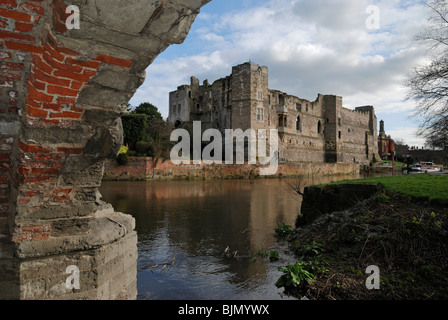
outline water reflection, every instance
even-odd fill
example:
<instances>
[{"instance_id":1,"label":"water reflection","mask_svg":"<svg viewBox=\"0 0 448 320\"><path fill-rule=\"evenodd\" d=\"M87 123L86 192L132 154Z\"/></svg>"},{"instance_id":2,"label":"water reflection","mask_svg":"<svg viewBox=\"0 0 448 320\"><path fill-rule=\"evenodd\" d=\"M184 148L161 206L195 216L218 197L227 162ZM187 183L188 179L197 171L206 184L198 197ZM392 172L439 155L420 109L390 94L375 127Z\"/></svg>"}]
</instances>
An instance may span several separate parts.
<instances>
[{"instance_id":1,"label":"water reflection","mask_svg":"<svg viewBox=\"0 0 448 320\"><path fill-rule=\"evenodd\" d=\"M278 223L294 224L300 209L301 200L288 186L285 179L269 179L267 180L181 181L149 182L104 182L101 188L103 200L112 204L116 211L132 214L136 220L136 228L138 235L138 299L282 299L281 289L277 289L274 284L279 275L278 266L288 263L291 258L282 254L285 249L275 239L273 230ZM253 253L260 249L264 251L278 250L282 259L272 264L267 258L254 259ZM338 179L357 178L356 177L322 177L308 183L323 183ZM226 256L224 252L227 247L230 254Z\"/></svg>"}]
</instances>

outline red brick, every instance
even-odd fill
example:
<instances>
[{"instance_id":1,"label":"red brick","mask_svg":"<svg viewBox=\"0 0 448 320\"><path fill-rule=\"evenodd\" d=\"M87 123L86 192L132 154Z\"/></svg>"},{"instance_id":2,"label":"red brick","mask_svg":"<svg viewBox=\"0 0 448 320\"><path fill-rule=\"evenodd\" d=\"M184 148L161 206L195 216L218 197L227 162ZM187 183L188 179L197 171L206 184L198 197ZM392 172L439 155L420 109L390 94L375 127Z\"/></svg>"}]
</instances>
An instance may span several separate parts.
<instances>
[{"instance_id":1,"label":"red brick","mask_svg":"<svg viewBox=\"0 0 448 320\"><path fill-rule=\"evenodd\" d=\"M78 74L80 73L75 73L68 71L59 70L55 70L53 74L57 77L66 78L80 82L87 82L89 81L91 77L86 75Z\"/></svg>"},{"instance_id":2,"label":"red brick","mask_svg":"<svg viewBox=\"0 0 448 320\"><path fill-rule=\"evenodd\" d=\"M10 70L22 70L24 69L24 65L20 63L7 62L3 62L0 66L0 70L5 70L3 69Z\"/></svg>"},{"instance_id":3,"label":"red brick","mask_svg":"<svg viewBox=\"0 0 448 320\"><path fill-rule=\"evenodd\" d=\"M43 82L47 83L64 87L69 87L71 81L66 79L63 79L56 77L48 75L45 73L37 69L33 69L34 74L37 80L43 81Z\"/></svg>"},{"instance_id":4,"label":"red brick","mask_svg":"<svg viewBox=\"0 0 448 320\"><path fill-rule=\"evenodd\" d=\"M7 17L5 18L10 18L17 21L26 22L30 22L31 20L31 16L28 14L16 11L0 8L0 16Z\"/></svg>"},{"instance_id":5,"label":"red brick","mask_svg":"<svg viewBox=\"0 0 448 320\"><path fill-rule=\"evenodd\" d=\"M5 40L5 44L8 49L25 51L33 53L40 53L40 55L43 51L43 49L39 47L34 46L34 45L17 42Z\"/></svg>"},{"instance_id":6,"label":"red brick","mask_svg":"<svg viewBox=\"0 0 448 320\"><path fill-rule=\"evenodd\" d=\"M46 89L46 84L43 82L36 80L35 76L34 74L30 74L29 79L29 85L31 85L35 88L39 90L45 91Z\"/></svg>"},{"instance_id":7,"label":"red brick","mask_svg":"<svg viewBox=\"0 0 448 320\"><path fill-rule=\"evenodd\" d=\"M16 22L15 24L15 28L17 31L24 32L29 32L33 30L34 24L24 23L20 22Z\"/></svg>"},{"instance_id":8,"label":"red brick","mask_svg":"<svg viewBox=\"0 0 448 320\"><path fill-rule=\"evenodd\" d=\"M2 3L1 1L0 6L5 6L11 8L16 8L17 6L16 0L2 0Z\"/></svg>"},{"instance_id":9,"label":"red brick","mask_svg":"<svg viewBox=\"0 0 448 320\"><path fill-rule=\"evenodd\" d=\"M50 94L56 94L64 96L75 97L78 95L78 91L58 86L49 85L47 88L47 92Z\"/></svg>"},{"instance_id":10,"label":"red brick","mask_svg":"<svg viewBox=\"0 0 448 320\"><path fill-rule=\"evenodd\" d=\"M63 62L65 59L65 55L62 54L55 49L49 44L51 43L43 43L43 40L42 43L45 53L49 54L52 58L61 61L59 62Z\"/></svg>"},{"instance_id":11,"label":"red brick","mask_svg":"<svg viewBox=\"0 0 448 320\"><path fill-rule=\"evenodd\" d=\"M83 84L83 83L75 81L76 80L73 80L70 87L71 89L78 90L78 92L81 88Z\"/></svg>"},{"instance_id":12,"label":"red brick","mask_svg":"<svg viewBox=\"0 0 448 320\"><path fill-rule=\"evenodd\" d=\"M129 68L132 64L133 63L132 61L114 57L109 56L100 54L94 58L94 60L104 62L106 63L115 65Z\"/></svg>"},{"instance_id":13,"label":"red brick","mask_svg":"<svg viewBox=\"0 0 448 320\"><path fill-rule=\"evenodd\" d=\"M55 197L55 201L70 201L70 197L68 196L57 196L59 197Z\"/></svg>"},{"instance_id":14,"label":"red brick","mask_svg":"<svg viewBox=\"0 0 448 320\"><path fill-rule=\"evenodd\" d=\"M83 71L83 70L80 66L65 64L66 63L61 63L55 60L54 57L49 54L50 53L45 52L43 56L44 60L51 66L56 69L60 70L67 71L75 73L79 73Z\"/></svg>"},{"instance_id":15,"label":"red brick","mask_svg":"<svg viewBox=\"0 0 448 320\"><path fill-rule=\"evenodd\" d=\"M53 194L57 195L55 194L68 194L73 190L71 189L62 189L60 190L55 190L54 189Z\"/></svg>"},{"instance_id":16,"label":"red brick","mask_svg":"<svg viewBox=\"0 0 448 320\"><path fill-rule=\"evenodd\" d=\"M36 55L33 55L32 57L32 61L35 66L39 69L47 74L51 74L51 73L53 70L53 68L44 61L43 60L40 56Z\"/></svg>"},{"instance_id":17,"label":"red brick","mask_svg":"<svg viewBox=\"0 0 448 320\"><path fill-rule=\"evenodd\" d=\"M62 106L58 104L48 103L44 103L42 107L44 109L50 110L58 112L62 110Z\"/></svg>"},{"instance_id":18,"label":"red brick","mask_svg":"<svg viewBox=\"0 0 448 320\"><path fill-rule=\"evenodd\" d=\"M51 119L58 118L67 118L76 119L80 119L82 114L80 113L70 112L66 111L66 112L55 113L51 113L50 116Z\"/></svg>"},{"instance_id":19,"label":"red brick","mask_svg":"<svg viewBox=\"0 0 448 320\"><path fill-rule=\"evenodd\" d=\"M0 80L9 81L13 81L20 80L21 78L21 74L12 72L5 71L1 70L0 73Z\"/></svg>"},{"instance_id":20,"label":"red brick","mask_svg":"<svg viewBox=\"0 0 448 320\"><path fill-rule=\"evenodd\" d=\"M29 232L36 233L49 232L47 231L51 228L50 227L49 225L43 225L39 226L32 226L22 227L21 230L23 232Z\"/></svg>"},{"instance_id":21,"label":"red brick","mask_svg":"<svg viewBox=\"0 0 448 320\"><path fill-rule=\"evenodd\" d=\"M30 168L22 166L21 166L17 168L17 172L22 175L25 175L29 173L30 169Z\"/></svg>"},{"instance_id":22,"label":"red brick","mask_svg":"<svg viewBox=\"0 0 448 320\"><path fill-rule=\"evenodd\" d=\"M48 180L54 177L52 176L42 176L38 177L26 177L24 180L25 183L32 182L40 182Z\"/></svg>"},{"instance_id":23,"label":"red brick","mask_svg":"<svg viewBox=\"0 0 448 320\"><path fill-rule=\"evenodd\" d=\"M45 13L45 12L44 8L39 5L30 3L29 2L25 2L20 5L20 8L23 10L33 14L34 13L40 15L44 15Z\"/></svg>"},{"instance_id":24,"label":"red brick","mask_svg":"<svg viewBox=\"0 0 448 320\"><path fill-rule=\"evenodd\" d=\"M44 154L40 153L42 154L36 154L34 157L35 160L42 161L60 161L62 157L61 155L57 154Z\"/></svg>"},{"instance_id":25,"label":"red brick","mask_svg":"<svg viewBox=\"0 0 448 320\"><path fill-rule=\"evenodd\" d=\"M28 196L27 198L23 198L19 200L19 204L28 204L30 202L30 198Z\"/></svg>"},{"instance_id":26,"label":"red brick","mask_svg":"<svg viewBox=\"0 0 448 320\"><path fill-rule=\"evenodd\" d=\"M88 68L96 70L100 67L101 63L102 62L96 61L87 61L83 60L75 59L68 57L66 61L68 63L77 65Z\"/></svg>"},{"instance_id":27,"label":"red brick","mask_svg":"<svg viewBox=\"0 0 448 320\"><path fill-rule=\"evenodd\" d=\"M20 149L25 152L30 153L49 153L52 152L48 149L38 146L32 145L28 145L21 141L20 140L19 145Z\"/></svg>"},{"instance_id":28,"label":"red brick","mask_svg":"<svg viewBox=\"0 0 448 320\"><path fill-rule=\"evenodd\" d=\"M58 97L57 99L57 103L60 104L75 104L76 102L76 98L66 97Z\"/></svg>"},{"instance_id":29,"label":"red brick","mask_svg":"<svg viewBox=\"0 0 448 320\"><path fill-rule=\"evenodd\" d=\"M42 118L46 118L48 114L48 111L42 109L38 109L30 106L28 104L27 109L27 115L32 116L30 117Z\"/></svg>"},{"instance_id":30,"label":"red brick","mask_svg":"<svg viewBox=\"0 0 448 320\"><path fill-rule=\"evenodd\" d=\"M34 88L32 86L28 86L28 97L31 99L42 102L47 102L49 103L53 101L53 96L48 95L38 91Z\"/></svg>"},{"instance_id":31,"label":"red brick","mask_svg":"<svg viewBox=\"0 0 448 320\"><path fill-rule=\"evenodd\" d=\"M35 37L28 35L25 34L12 32L0 30L0 38L7 39L15 40L19 40L26 41L31 43L35 41Z\"/></svg>"}]
</instances>

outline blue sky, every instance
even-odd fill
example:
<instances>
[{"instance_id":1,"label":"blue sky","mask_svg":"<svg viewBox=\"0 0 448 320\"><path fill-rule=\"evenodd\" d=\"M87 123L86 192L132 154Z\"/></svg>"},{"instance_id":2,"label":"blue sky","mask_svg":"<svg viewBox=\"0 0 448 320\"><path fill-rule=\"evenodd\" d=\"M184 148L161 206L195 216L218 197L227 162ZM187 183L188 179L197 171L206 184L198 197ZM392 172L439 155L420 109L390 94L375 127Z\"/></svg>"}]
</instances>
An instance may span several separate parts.
<instances>
[{"instance_id":1,"label":"blue sky","mask_svg":"<svg viewBox=\"0 0 448 320\"><path fill-rule=\"evenodd\" d=\"M147 71L147 78L130 102L134 107L143 102L150 102L157 106L165 118L168 114L168 94L182 84L188 84L191 76L211 82L230 74L233 65L250 61L269 67L269 87L303 98L314 101L319 93L343 96L343 105L348 108L364 105L374 105L378 120L385 120L386 132L396 139L403 139L407 144L422 146L424 141L415 134L417 126L416 120L409 117L415 105L404 101L407 90L402 84L406 76L416 65L425 61L426 50L413 41L414 36L425 28L428 12L422 1L392 0L213 0L202 8L184 44L171 46L157 58ZM379 29L368 29L365 21L373 17L379 24ZM372 4L378 9L376 17L365 10Z\"/></svg>"}]
</instances>

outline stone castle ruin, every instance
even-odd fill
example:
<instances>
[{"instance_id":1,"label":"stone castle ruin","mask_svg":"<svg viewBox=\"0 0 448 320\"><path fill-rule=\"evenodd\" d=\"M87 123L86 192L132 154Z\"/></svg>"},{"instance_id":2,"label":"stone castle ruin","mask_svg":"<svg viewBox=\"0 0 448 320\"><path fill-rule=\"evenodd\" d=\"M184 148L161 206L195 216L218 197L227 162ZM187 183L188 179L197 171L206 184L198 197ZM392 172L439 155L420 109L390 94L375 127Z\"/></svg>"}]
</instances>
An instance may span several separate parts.
<instances>
[{"instance_id":1,"label":"stone castle ruin","mask_svg":"<svg viewBox=\"0 0 448 320\"><path fill-rule=\"evenodd\" d=\"M307 162L330 163L346 162L367 164L379 159L378 150L377 120L373 106L358 107L352 110L343 107L342 98L334 95L319 95L315 101L305 100L268 87L268 68L250 62L233 67L231 75L209 84L206 79L201 86L197 78L191 77L191 85L181 85L169 95L169 121L178 126L191 127L192 121L201 121L202 131L211 128L218 129L224 134L224 129L267 129L279 129L279 159L288 162Z\"/></svg>"}]
</instances>

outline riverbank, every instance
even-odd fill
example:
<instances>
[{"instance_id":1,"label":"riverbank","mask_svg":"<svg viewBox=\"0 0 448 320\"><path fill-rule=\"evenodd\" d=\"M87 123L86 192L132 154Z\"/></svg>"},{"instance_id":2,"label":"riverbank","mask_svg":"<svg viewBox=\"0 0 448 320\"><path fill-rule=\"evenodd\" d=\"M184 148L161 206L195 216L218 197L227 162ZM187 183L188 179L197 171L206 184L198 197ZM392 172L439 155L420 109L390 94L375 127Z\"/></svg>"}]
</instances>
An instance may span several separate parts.
<instances>
[{"instance_id":1,"label":"riverbank","mask_svg":"<svg viewBox=\"0 0 448 320\"><path fill-rule=\"evenodd\" d=\"M226 179L240 179L273 178L286 177L304 175L308 176L315 175L344 175L359 174L361 165L352 163L325 163L297 162L279 163L276 175L260 176L260 166L247 164L239 165L211 165L203 163L199 164L181 165L175 165L169 160L164 161L155 159L148 157L129 157L129 161L127 165L120 165L114 160L106 160L103 181L146 181L169 180L203 180Z\"/></svg>"},{"instance_id":2,"label":"riverbank","mask_svg":"<svg viewBox=\"0 0 448 320\"><path fill-rule=\"evenodd\" d=\"M303 281L296 287L292 286L288 288L287 293L300 298L304 297L314 300L361 300L380 299L389 300L426 299L435 300L448 298L448 226L448 209L446 205L448 198L448 176L410 175L406 176L375 178L349 182L380 184L381 188L371 197L358 202L353 206L316 217L312 222L300 226L288 236L290 252L297 258L299 268L294 270L303 275L307 271L315 276L312 282ZM367 289L365 280L371 275L365 272L369 266L377 266L379 270L379 289ZM338 182L334 185L343 185L347 182ZM308 255L304 254L306 248L315 248L307 251Z\"/></svg>"}]
</instances>

